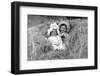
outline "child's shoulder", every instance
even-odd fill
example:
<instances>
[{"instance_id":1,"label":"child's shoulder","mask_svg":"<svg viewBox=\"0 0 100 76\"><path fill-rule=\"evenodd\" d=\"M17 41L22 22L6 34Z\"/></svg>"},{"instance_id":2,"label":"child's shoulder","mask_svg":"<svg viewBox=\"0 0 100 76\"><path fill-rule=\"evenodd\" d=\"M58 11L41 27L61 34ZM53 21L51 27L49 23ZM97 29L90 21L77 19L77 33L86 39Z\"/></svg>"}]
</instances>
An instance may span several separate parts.
<instances>
[{"instance_id":1,"label":"child's shoulder","mask_svg":"<svg viewBox=\"0 0 100 76\"><path fill-rule=\"evenodd\" d=\"M55 37L60 38L62 38L58 35Z\"/></svg>"},{"instance_id":2,"label":"child's shoulder","mask_svg":"<svg viewBox=\"0 0 100 76\"><path fill-rule=\"evenodd\" d=\"M51 36L47 38L62 38L58 35L56 36Z\"/></svg>"},{"instance_id":3,"label":"child's shoulder","mask_svg":"<svg viewBox=\"0 0 100 76\"><path fill-rule=\"evenodd\" d=\"M48 39L53 39L57 37L55 36L52 36L48 37Z\"/></svg>"},{"instance_id":4,"label":"child's shoulder","mask_svg":"<svg viewBox=\"0 0 100 76\"><path fill-rule=\"evenodd\" d=\"M61 36L56 36L57 41L58 40L61 40Z\"/></svg>"}]
</instances>

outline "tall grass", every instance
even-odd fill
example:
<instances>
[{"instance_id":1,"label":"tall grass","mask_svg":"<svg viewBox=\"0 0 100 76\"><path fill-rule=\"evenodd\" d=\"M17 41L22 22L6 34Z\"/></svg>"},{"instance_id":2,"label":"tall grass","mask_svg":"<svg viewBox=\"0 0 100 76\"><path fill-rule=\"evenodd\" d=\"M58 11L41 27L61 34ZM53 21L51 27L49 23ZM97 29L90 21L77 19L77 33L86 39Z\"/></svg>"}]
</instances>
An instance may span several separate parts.
<instances>
[{"instance_id":1,"label":"tall grass","mask_svg":"<svg viewBox=\"0 0 100 76\"><path fill-rule=\"evenodd\" d=\"M47 33L47 29L50 27L48 26L52 21L51 22L48 18L48 20L45 20L44 23L42 19L42 23L37 25L35 25L33 24L35 23L30 21L28 25L32 27L28 27L28 59L29 61L34 60L50 60L54 59L52 60L57 59L75 59L84 58L88 58L88 41L87 36L88 38L88 34L87 30L88 32L87 25L88 27L87 23L87 19L77 19L67 20L70 24L71 28L69 34L69 36L65 42L66 44L68 41L68 45L66 45L66 49L64 50L54 50L51 43L48 41L47 37L48 37ZM54 20L57 21L57 19ZM59 20L58 21L59 23Z\"/></svg>"}]
</instances>

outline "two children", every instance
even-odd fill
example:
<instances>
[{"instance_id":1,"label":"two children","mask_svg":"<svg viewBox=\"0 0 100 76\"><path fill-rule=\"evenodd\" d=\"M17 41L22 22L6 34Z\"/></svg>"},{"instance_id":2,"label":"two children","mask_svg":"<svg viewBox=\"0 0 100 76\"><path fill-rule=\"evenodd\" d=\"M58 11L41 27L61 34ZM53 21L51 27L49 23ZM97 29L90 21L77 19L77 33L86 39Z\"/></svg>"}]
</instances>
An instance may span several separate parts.
<instances>
[{"instance_id":1,"label":"two children","mask_svg":"<svg viewBox=\"0 0 100 76\"><path fill-rule=\"evenodd\" d=\"M65 22L61 22L61 24L60 22L58 26L56 23L51 24L49 29L48 30L48 36L49 34L48 40L51 42L54 49L54 50L58 49L63 50L65 49L65 45L64 42L65 36L69 35L67 34L69 27L68 23L67 22L67 26Z\"/></svg>"}]
</instances>

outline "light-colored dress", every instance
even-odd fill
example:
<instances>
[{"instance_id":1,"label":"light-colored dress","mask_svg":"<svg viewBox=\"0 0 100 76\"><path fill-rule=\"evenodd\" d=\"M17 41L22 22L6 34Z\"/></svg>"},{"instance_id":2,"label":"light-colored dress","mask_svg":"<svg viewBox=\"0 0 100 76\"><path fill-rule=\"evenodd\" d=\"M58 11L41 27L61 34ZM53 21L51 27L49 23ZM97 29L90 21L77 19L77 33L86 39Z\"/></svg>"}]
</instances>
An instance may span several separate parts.
<instances>
[{"instance_id":1,"label":"light-colored dress","mask_svg":"<svg viewBox=\"0 0 100 76\"><path fill-rule=\"evenodd\" d=\"M64 50L65 49L65 45L64 45L60 36L51 36L47 39L52 43L52 45L55 51L57 49Z\"/></svg>"}]
</instances>

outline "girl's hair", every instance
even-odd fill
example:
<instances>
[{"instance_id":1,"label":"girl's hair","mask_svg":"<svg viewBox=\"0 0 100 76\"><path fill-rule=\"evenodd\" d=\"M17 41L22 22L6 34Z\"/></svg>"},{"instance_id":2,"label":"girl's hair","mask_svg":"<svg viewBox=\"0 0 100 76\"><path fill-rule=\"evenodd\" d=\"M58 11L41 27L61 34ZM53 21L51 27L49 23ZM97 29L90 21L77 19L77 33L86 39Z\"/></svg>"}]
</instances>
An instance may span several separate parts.
<instances>
[{"instance_id":1,"label":"girl's hair","mask_svg":"<svg viewBox=\"0 0 100 76\"><path fill-rule=\"evenodd\" d=\"M67 33L67 28L66 24L62 24L59 26L59 30L61 33L61 27L64 26L65 26L66 30L65 32Z\"/></svg>"},{"instance_id":2,"label":"girl's hair","mask_svg":"<svg viewBox=\"0 0 100 76\"><path fill-rule=\"evenodd\" d=\"M57 36L58 34L56 29L52 31L51 30L50 35L51 37L51 33L54 31L56 31Z\"/></svg>"}]
</instances>

